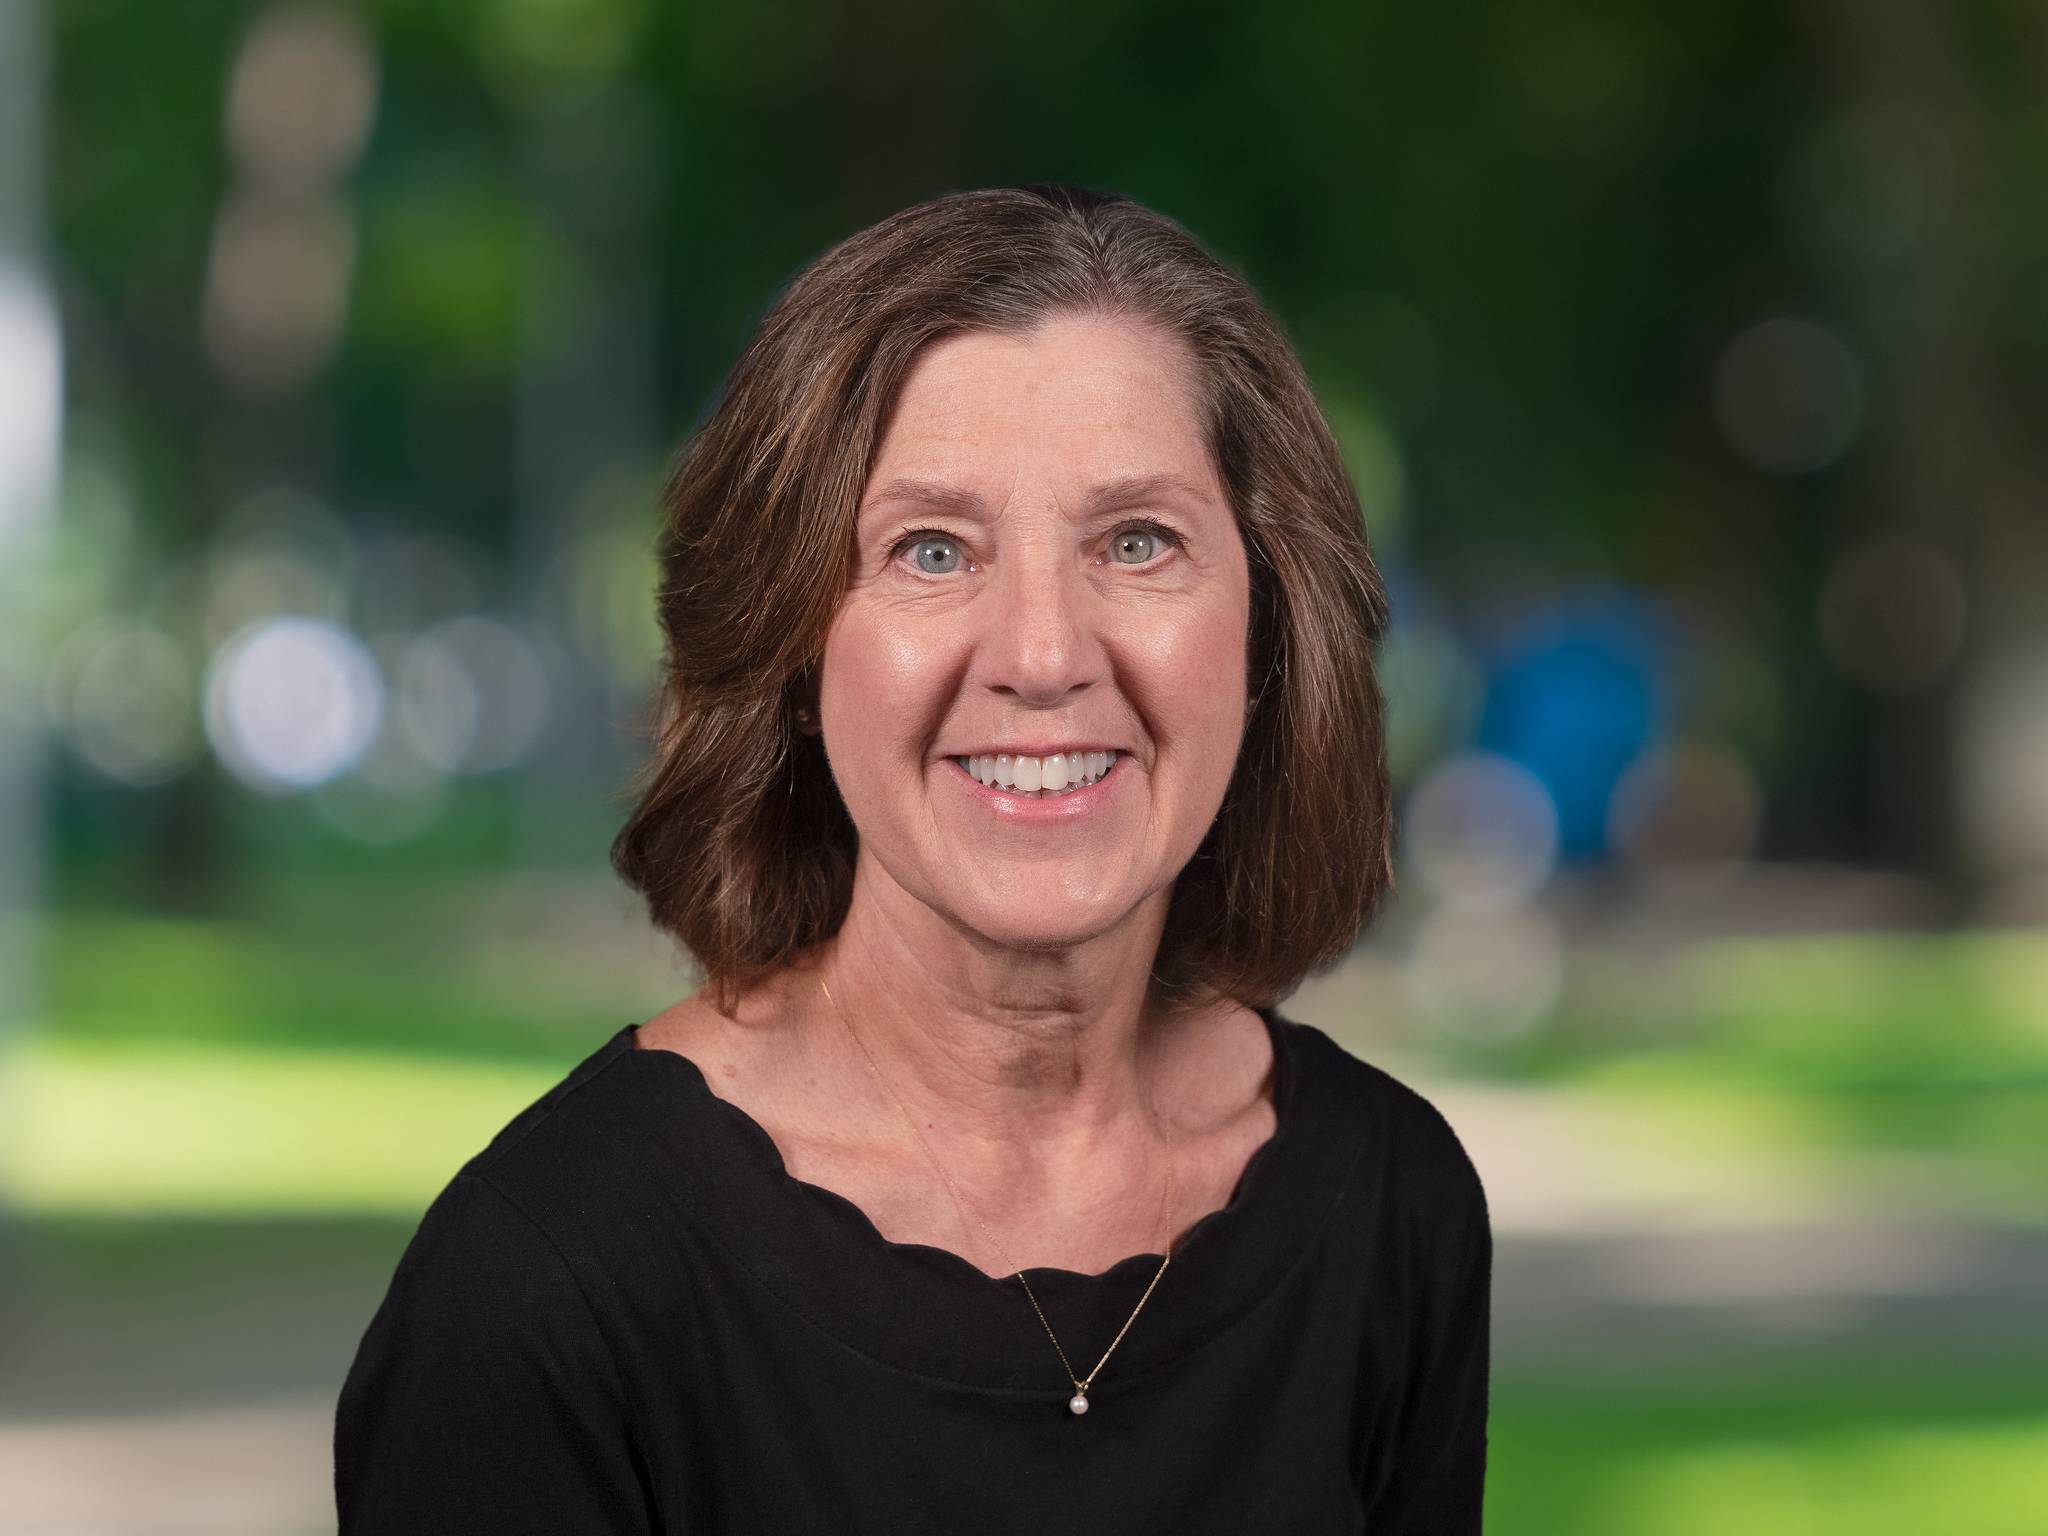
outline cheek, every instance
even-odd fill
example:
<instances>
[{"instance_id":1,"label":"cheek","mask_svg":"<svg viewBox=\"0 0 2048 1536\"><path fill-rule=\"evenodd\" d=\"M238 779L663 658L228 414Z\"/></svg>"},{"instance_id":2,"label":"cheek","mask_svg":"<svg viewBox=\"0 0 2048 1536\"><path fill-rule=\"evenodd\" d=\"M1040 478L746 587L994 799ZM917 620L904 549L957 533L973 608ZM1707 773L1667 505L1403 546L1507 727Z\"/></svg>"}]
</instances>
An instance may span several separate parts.
<instances>
[{"instance_id":1,"label":"cheek","mask_svg":"<svg viewBox=\"0 0 2048 1536\"><path fill-rule=\"evenodd\" d=\"M1248 668L1244 627L1240 625L1217 629L1208 639L1201 686L1207 705L1202 714L1206 730L1213 734L1218 750L1216 756L1227 779L1248 720L1247 701Z\"/></svg>"},{"instance_id":2,"label":"cheek","mask_svg":"<svg viewBox=\"0 0 2048 1536\"><path fill-rule=\"evenodd\" d=\"M1232 735L1242 729L1248 672L1247 613L1225 606L1188 613L1172 624L1153 628L1143 642L1148 695L1163 708L1157 726L1164 734Z\"/></svg>"},{"instance_id":3,"label":"cheek","mask_svg":"<svg viewBox=\"0 0 2048 1536\"><path fill-rule=\"evenodd\" d=\"M938 648L905 627L870 623L850 613L829 632L825 648L821 700L833 755L851 766L874 761L896 762L906 749L914 754L935 724L935 714L943 702L943 689L937 685L945 667Z\"/></svg>"}]
</instances>

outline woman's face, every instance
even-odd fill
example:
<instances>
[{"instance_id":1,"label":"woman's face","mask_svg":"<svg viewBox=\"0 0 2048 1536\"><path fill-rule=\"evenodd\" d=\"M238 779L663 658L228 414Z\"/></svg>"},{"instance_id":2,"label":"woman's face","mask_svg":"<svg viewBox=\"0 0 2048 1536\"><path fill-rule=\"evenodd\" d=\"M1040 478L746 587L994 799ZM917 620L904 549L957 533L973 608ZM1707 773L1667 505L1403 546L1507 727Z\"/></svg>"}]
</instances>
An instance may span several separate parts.
<instances>
[{"instance_id":1,"label":"woman's face","mask_svg":"<svg viewBox=\"0 0 2048 1536\"><path fill-rule=\"evenodd\" d=\"M1181 342L1138 322L1065 315L1021 336L966 332L931 345L914 364L903 386L858 510L856 573L828 632L820 678L820 715L829 764L859 835L860 880L894 885L951 922L1018 949L1058 946L1104 932L1172 883L1216 818L1246 726L1249 583L1244 544L1203 438L1192 356ZM1064 753L1112 748L1116 763L1100 782L1056 798L989 787L960 766L960 757Z\"/></svg>"}]
</instances>

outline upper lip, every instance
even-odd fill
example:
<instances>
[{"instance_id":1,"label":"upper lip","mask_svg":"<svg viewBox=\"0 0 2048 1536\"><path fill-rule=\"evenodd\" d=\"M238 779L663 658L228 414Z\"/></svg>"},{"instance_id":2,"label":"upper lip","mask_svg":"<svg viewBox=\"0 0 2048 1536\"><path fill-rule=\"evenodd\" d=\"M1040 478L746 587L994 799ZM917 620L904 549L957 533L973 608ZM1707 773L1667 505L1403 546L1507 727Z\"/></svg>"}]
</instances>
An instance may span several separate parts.
<instances>
[{"instance_id":1,"label":"upper lip","mask_svg":"<svg viewBox=\"0 0 2048 1536\"><path fill-rule=\"evenodd\" d=\"M1033 745L1011 744L985 746L946 754L952 757L966 757L999 755L1043 757L1055 754L1074 755L1100 751L1114 751L1122 754L1125 749L1104 744L1053 742Z\"/></svg>"}]
</instances>

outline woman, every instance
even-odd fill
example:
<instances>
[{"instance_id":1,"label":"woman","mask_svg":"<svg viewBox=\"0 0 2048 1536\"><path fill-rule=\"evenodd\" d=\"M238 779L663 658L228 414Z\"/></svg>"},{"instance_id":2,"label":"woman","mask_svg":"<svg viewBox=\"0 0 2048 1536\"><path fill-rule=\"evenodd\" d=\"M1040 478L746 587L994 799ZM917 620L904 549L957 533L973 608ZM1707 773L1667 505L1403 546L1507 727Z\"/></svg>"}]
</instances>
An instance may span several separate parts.
<instances>
[{"instance_id":1,"label":"woman","mask_svg":"<svg viewBox=\"0 0 2048 1536\"><path fill-rule=\"evenodd\" d=\"M1372 654L1387 608L1338 452L1289 346L1252 293L1172 222L1128 200L1053 186L951 195L892 216L817 259L769 312L668 482L660 604L668 661L652 770L613 861L709 977L707 989L612 1037L466 1165L428 1211L363 1342L338 1404L335 1469L343 1532L1478 1532L1486 1449L1491 1238L1482 1188L1456 1137L1425 1099L1272 1005L1345 954L1391 881L1389 796Z\"/></svg>"}]
</instances>

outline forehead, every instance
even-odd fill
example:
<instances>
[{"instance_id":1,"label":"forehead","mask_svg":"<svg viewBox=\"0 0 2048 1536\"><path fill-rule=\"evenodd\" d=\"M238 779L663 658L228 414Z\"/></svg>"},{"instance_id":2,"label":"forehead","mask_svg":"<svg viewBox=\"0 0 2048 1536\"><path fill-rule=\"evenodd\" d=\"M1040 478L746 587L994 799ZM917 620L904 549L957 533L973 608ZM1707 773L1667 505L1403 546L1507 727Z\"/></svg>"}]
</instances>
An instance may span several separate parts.
<instances>
[{"instance_id":1,"label":"forehead","mask_svg":"<svg viewBox=\"0 0 2048 1536\"><path fill-rule=\"evenodd\" d=\"M884 431L872 479L908 473L968 480L1098 480L1108 476L1173 472L1213 485L1205 427L1198 394L1198 365L1186 344L1156 327L1128 319L1094 316L1058 316L1025 333L964 332L938 340L919 354L905 377Z\"/></svg>"}]
</instances>

